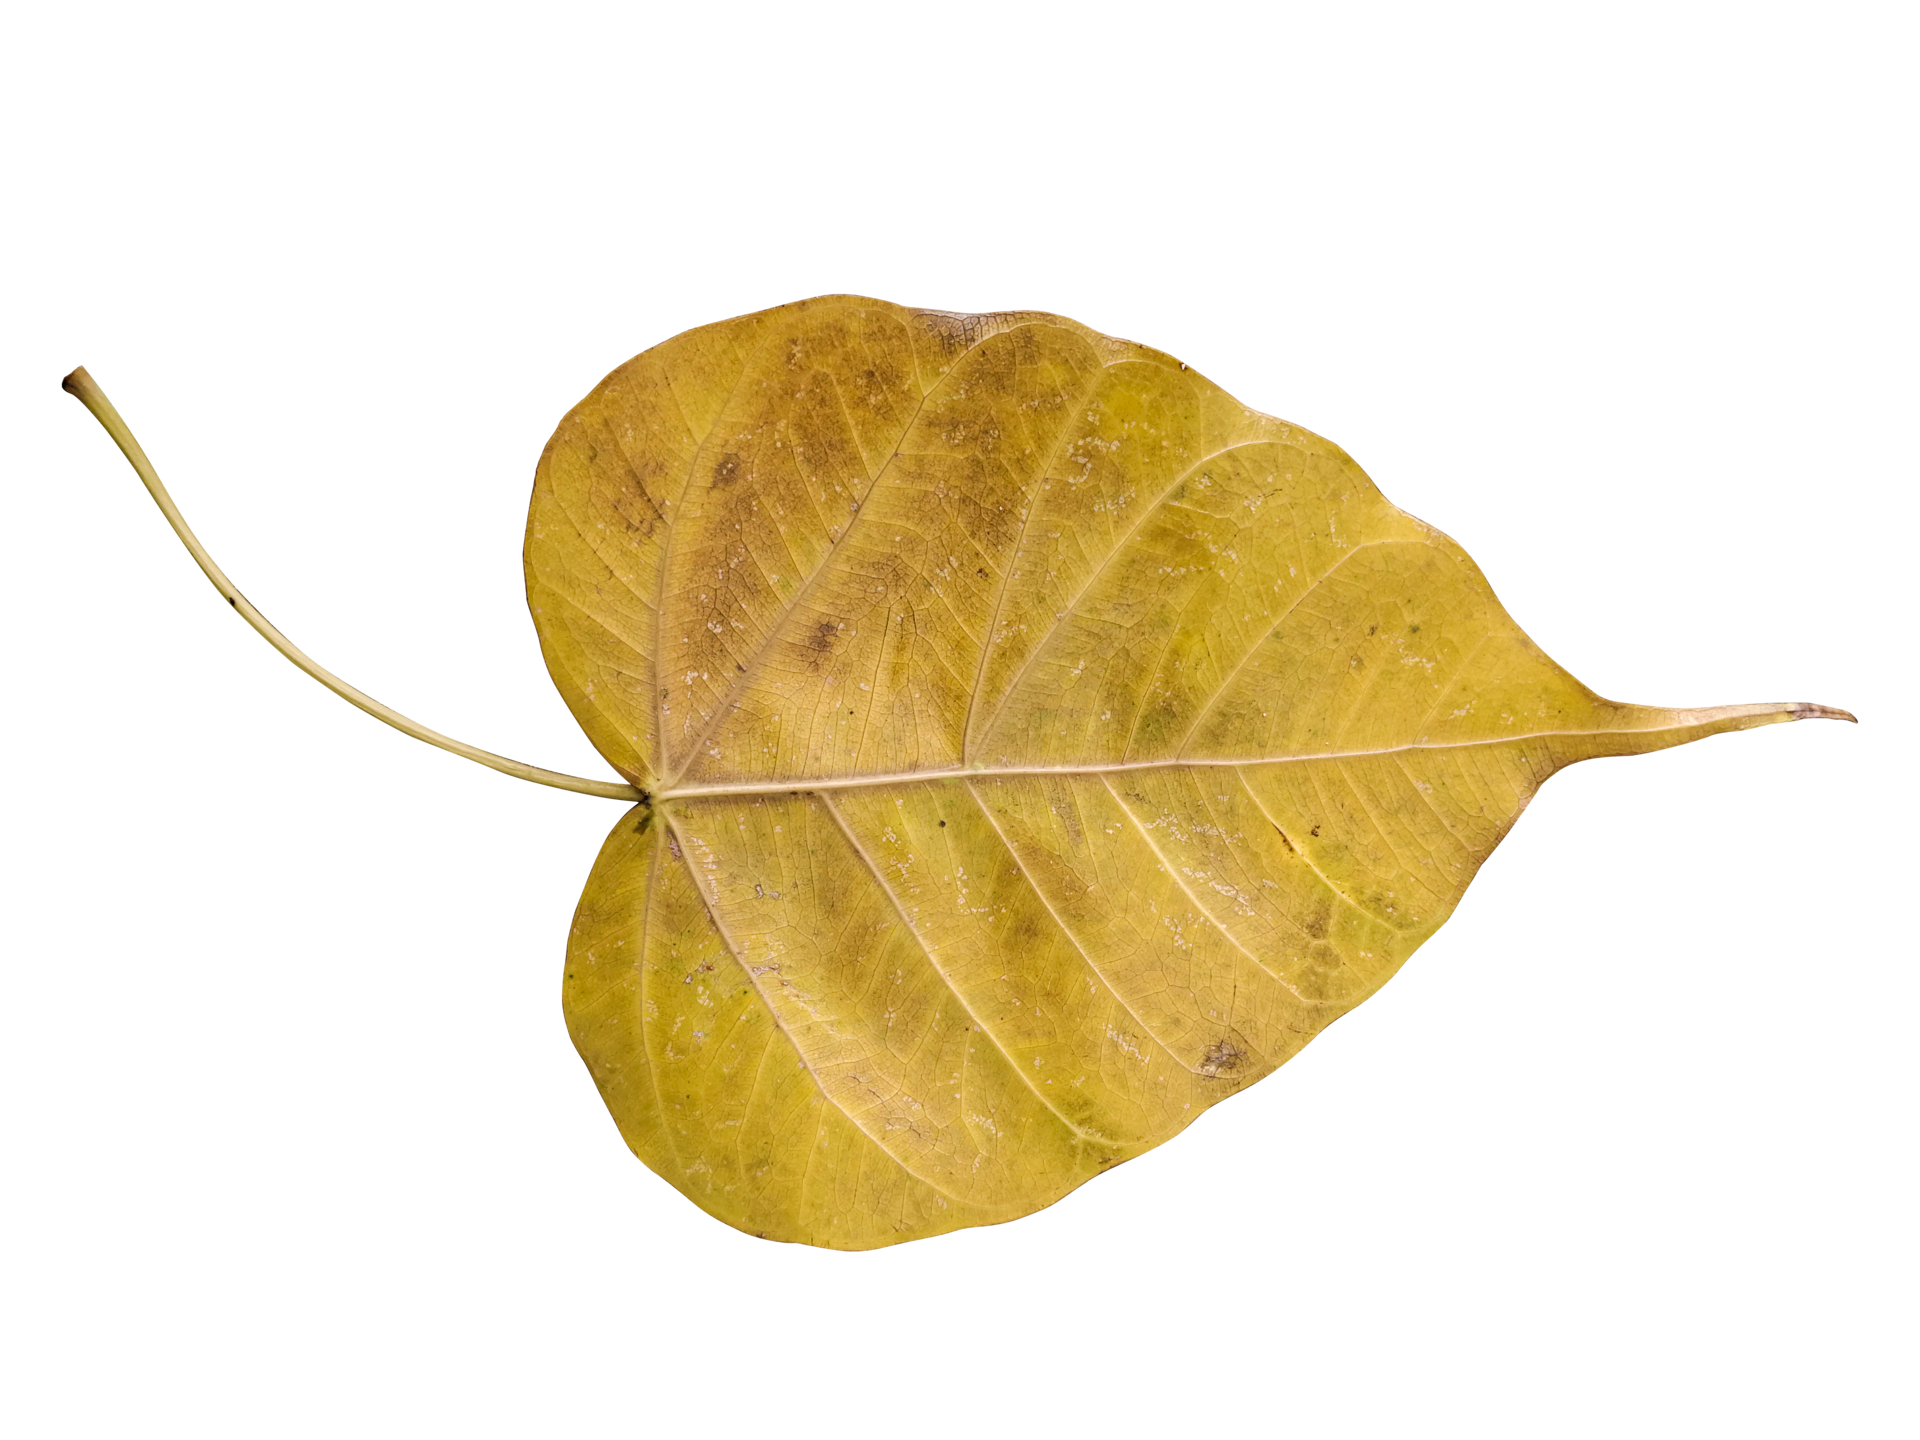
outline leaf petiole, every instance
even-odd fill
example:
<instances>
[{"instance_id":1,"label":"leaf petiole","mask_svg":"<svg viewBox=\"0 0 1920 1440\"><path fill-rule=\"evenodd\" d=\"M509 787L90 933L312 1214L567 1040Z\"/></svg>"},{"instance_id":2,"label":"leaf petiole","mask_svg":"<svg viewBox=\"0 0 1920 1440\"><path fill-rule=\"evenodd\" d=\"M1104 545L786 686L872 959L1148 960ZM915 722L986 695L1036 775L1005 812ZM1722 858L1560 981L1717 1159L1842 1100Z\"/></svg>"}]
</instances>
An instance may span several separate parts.
<instances>
[{"instance_id":1,"label":"leaf petiole","mask_svg":"<svg viewBox=\"0 0 1920 1440\"><path fill-rule=\"evenodd\" d=\"M395 711L330 673L293 644L239 592L190 529L144 452L119 413L84 368L77 368L62 381L62 388L81 401L118 445L180 540L221 595L243 619L294 665L347 702L407 735L510 776L559 789L629 802L648 800L647 793L630 784L590 779L548 770L504 757L443 735Z\"/></svg>"}]
</instances>

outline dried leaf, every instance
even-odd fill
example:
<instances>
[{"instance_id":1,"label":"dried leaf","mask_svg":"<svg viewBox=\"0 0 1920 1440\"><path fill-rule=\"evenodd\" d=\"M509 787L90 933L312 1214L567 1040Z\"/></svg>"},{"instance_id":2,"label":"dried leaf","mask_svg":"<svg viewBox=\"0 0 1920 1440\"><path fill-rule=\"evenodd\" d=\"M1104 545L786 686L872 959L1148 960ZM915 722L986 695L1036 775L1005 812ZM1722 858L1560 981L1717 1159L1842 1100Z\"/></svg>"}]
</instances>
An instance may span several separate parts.
<instances>
[{"instance_id":1,"label":"dried leaf","mask_svg":"<svg viewBox=\"0 0 1920 1440\"><path fill-rule=\"evenodd\" d=\"M840 296L782 307L682 334L614 371L559 427L538 468L525 551L530 601L552 676L596 747L648 797L617 823L592 871L571 933L564 994L573 1039L633 1151L715 1217L765 1237L859 1249L1022 1216L1175 1134L1211 1105L1261 1078L1385 981L1440 924L1544 779L1563 765L1831 711L1785 704L1675 711L1600 700L1531 644L1457 544L1389 504L1345 453L1311 433L1249 410L1173 358L1048 314L950 315Z\"/></svg>"}]
</instances>

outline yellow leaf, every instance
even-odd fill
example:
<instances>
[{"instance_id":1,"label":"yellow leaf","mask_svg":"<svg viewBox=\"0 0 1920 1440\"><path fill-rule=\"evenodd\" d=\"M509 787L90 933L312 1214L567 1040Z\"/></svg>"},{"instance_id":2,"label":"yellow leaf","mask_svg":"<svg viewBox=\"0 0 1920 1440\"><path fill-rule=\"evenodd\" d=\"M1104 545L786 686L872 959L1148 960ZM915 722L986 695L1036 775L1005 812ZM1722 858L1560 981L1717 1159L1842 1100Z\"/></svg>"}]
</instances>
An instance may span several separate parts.
<instances>
[{"instance_id":1,"label":"yellow leaf","mask_svg":"<svg viewBox=\"0 0 1920 1440\"><path fill-rule=\"evenodd\" d=\"M1344 452L1313 434L1248 409L1172 357L1045 313L957 316L830 296L681 334L615 371L561 422L538 467L525 553L530 601L551 675L595 746L646 798L615 825L591 874L571 932L564 995L571 1034L633 1151L712 1215L765 1237L860 1249L1023 1216L1175 1134L1211 1105L1262 1077L1383 983L1439 925L1542 782L1563 765L1831 711L1803 704L1670 711L1601 700L1532 645L1457 544L1388 503Z\"/></svg>"}]
</instances>

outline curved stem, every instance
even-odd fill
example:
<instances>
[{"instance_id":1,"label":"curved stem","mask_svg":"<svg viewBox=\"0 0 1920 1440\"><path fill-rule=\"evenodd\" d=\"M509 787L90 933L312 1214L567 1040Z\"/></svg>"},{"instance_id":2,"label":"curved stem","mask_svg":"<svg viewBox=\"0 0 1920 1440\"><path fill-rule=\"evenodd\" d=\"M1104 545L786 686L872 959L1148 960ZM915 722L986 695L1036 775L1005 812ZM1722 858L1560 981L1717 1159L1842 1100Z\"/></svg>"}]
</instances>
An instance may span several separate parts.
<instances>
[{"instance_id":1,"label":"curved stem","mask_svg":"<svg viewBox=\"0 0 1920 1440\"><path fill-rule=\"evenodd\" d=\"M516 778L578 793L632 802L648 799L647 793L632 785L578 777L533 766L468 745L421 725L368 696L317 664L282 634L236 588L191 531L144 452L120 415L83 367L66 376L62 388L80 400L119 446L172 528L214 586L239 615L294 665L346 701L407 735Z\"/></svg>"}]
</instances>

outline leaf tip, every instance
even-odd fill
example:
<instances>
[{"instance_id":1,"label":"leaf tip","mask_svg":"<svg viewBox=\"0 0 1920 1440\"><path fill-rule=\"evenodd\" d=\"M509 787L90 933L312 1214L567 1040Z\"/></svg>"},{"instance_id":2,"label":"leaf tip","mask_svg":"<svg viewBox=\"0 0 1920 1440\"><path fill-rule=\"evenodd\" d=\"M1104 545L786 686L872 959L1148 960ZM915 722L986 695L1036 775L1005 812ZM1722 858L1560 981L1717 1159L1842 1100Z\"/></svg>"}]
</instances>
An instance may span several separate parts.
<instances>
[{"instance_id":1,"label":"leaf tip","mask_svg":"<svg viewBox=\"0 0 1920 1440\"><path fill-rule=\"evenodd\" d=\"M1847 710L1808 702L1800 702L1789 707L1792 720L1817 719L1832 719L1858 724L1857 717Z\"/></svg>"}]
</instances>

